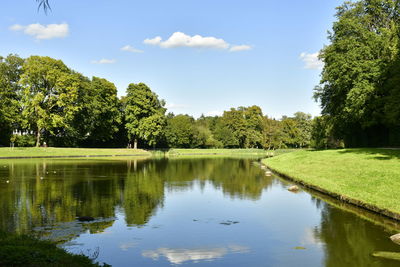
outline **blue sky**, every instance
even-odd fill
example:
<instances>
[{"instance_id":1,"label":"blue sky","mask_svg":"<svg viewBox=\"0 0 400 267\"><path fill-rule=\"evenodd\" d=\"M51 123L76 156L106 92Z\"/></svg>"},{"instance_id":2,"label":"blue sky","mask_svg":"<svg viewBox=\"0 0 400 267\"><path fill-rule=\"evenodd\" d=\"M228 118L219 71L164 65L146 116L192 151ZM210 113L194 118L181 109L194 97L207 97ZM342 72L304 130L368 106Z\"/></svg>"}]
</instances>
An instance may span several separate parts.
<instances>
[{"instance_id":1,"label":"blue sky","mask_svg":"<svg viewBox=\"0 0 400 267\"><path fill-rule=\"evenodd\" d=\"M319 115L319 105L312 100L313 88L319 82L320 66L315 60L315 53L328 43L326 36L334 20L335 7L343 2L338 0L277 1L265 0L201 0L153 0L143 1L121 0L50 1L53 9L46 16L43 11L37 12L37 3L33 0L3 0L0 18L0 55L16 53L23 57L34 55L44 55L63 60L68 66L88 76L103 77L115 83L121 96L129 83L144 82L166 101L170 112L191 114L196 117L202 114L217 114L232 107L259 105L268 116L278 118L299 111Z\"/></svg>"}]
</instances>

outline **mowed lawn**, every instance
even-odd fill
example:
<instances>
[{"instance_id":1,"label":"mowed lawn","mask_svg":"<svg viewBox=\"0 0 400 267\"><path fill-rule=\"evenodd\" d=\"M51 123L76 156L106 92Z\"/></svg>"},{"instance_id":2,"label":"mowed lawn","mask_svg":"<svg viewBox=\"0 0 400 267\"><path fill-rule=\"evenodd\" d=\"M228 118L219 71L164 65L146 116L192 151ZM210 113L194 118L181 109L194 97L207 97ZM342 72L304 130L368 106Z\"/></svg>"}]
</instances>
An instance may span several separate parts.
<instances>
[{"instance_id":1,"label":"mowed lawn","mask_svg":"<svg viewBox=\"0 0 400 267\"><path fill-rule=\"evenodd\" d=\"M306 151L298 151L262 160L267 166L281 173L301 181L320 187L329 191L335 193L386 209L400 214L400 150L394 149L342 149L342 150Z\"/></svg>"},{"instance_id":2,"label":"mowed lawn","mask_svg":"<svg viewBox=\"0 0 400 267\"><path fill-rule=\"evenodd\" d=\"M170 149L168 153L171 155L186 155L207 154L220 154L235 155L246 154L263 155L267 155L268 151L261 149Z\"/></svg>"},{"instance_id":3,"label":"mowed lawn","mask_svg":"<svg viewBox=\"0 0 400 267\"><path fill-rule=\"evenodd\" d=\"M80 148L56 148L52 147L46 148L39 147L39 148L34 147L22 148L4 148L0 148L0 157L25 157L58 156L101 156L124 155L150 155L150 153L144 150L138 149L114 149Z\"/></svg>"}]
</instances>

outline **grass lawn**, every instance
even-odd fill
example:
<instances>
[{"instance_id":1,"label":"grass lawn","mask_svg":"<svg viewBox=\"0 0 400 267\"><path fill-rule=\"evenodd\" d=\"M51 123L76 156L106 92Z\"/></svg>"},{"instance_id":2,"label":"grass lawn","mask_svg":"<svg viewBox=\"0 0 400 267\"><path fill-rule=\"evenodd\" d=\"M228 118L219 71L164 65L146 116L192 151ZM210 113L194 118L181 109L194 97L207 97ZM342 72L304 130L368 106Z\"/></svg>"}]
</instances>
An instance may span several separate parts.
<instances>
[{"instance_id":1,"label":"grass lawn","mask_svg":"<svg viewBox=\"0 0 400 267\"><path fill-rule=\"evenodd\" d=\"M26 267L33 266L74 266L78 267L101 266L101 265L93 263L93 261L87 257L82 255L75 255L71 254L51 243L47 241L40 241L34 238L27 236L20 236L13 234L9 234L4 232L0 232L0 266L22 266Z\"/></svg>"},{"instance_id":2,"label":"grass lawn","mask_svg":"<svg viewBox=\"0 0 400 267\"><path fill-rule=\"evenodd\" d=\"M342 149L342 150L306 151L297 151L262 160L267 166L279 172L292 178L337 194L342 196L373 205L381 209L400 214L400 150L378 149Z\"/></svg>"},{"instance_id":3,"label":"grass lawn","mask_svg":"<svg viewBox=\"0 0 400 267\"><path fill-rule=\"evenodd\" d=\"M170 149L168 153L170 155L208 155L215 154L220 155L218 154L225 155L245 155L243 154L250 155L267 155L267 151L262 149Z\"/></svg>"},{"instance_id":4,"label":"grass lawn","mask_svg":"<svg viewBox=\"0 0 400 267\"><path fill-rule=\"evenodd\" d=\"M22 157L61 156L89 156L122 155L149 155L151 154L147 151L139 149L108 149L86 148L53 148L55 147L43 148L30 147L24 148L8 148L2 147L0 150L0 157Z\"/></svg>"}]
</instances>

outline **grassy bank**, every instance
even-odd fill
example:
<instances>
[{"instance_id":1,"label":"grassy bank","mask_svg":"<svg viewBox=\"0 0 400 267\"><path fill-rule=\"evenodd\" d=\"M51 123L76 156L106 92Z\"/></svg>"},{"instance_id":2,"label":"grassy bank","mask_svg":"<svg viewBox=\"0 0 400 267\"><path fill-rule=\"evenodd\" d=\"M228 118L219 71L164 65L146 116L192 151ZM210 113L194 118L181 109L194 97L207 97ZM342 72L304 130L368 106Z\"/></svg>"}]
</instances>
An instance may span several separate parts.
<instances>
[{"instance_id":1,"label":"grassy bank","mask_svg":"<svg viewBox=\"0 0 400 267\"><path fill-rule=\"evenodd\" d=\"M101 266L92 262L92 260L85 256L81 255L75 255L71 254L51 243L46 241L40 241L34 238L27 236L19 236L3 232L0 232L0 266L56 266L75 266L80 267Z\"/></svg>"},{"instance_id":2,"label":"grassy bank","mask_svg":"<svg viewBox=\"0 0 400 267\"><path fill-rule=\"evenodd\" d=\"M174 156L175 155L266 155L269 153L273 153L262 149L171 149L168 151L168 155Z\"/></svg>"},{"instance_id":3,"label":"grassy bank","mask_svg":"<svg viewBox=\"0 0 400 267\"><path fill-rule=\"evenodd\" d=\"M46 148L38 148L34 147L22 148L6 148L2 147L4 148L0 148L0 158L5 157L54 157L61 156L59 157L78 156L110 156L133 155L148 155L152 154L147 151L139 149L108 149L86 148L56 148L52 147Z\"/></svg>"},{"instance_id":4,"label":"grassy bank","mask_svg":"<svg viewBox=\"0 0 400 267\"><path fill-rule=\"evenodd\" d=\"M263 160L266 165L272 169L293 179L323 190L352 203L368 208L386 215L400 219L400 195L398 191L400 187L400 150L372 149L344 149L342 150L310 151L298 151L280 155L276 157Z\"/></svg>"},{"instance_id":5,"label":"grassy bank","mask_svg":"<svg viewBox=\"0 0 400 267\"><path fill-rule=\"evenodd\" d=\"M55 157L93 157L118 156L118 159L120 159L132 156L145 156L159 157L172 156L170 157L179 156L212 156L216 155L223 156L264 156L273 155L273 151L268 152L268 151L261 149L181 149L159 150L148 151L140 149L112 149L84 148L56 148L52 147L46 148L38 148L34 147L24 148L4 148L0 148L0 159L13 158L24 158Z\"/></svg>"}]
</instances>

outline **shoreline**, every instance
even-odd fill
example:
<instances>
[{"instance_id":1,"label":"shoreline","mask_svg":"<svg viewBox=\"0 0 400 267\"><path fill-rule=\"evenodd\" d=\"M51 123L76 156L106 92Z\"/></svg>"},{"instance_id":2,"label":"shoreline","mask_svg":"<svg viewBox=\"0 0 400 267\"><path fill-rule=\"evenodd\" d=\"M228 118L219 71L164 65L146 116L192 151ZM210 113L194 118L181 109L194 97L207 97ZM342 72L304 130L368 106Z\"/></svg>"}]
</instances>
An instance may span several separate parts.
<instances>
[{"instance_id":1,"label":"shoreline","mask_svg":"<svg viewBox=\"0 0 400 267\"><path fill-rule=\"evenodd\" d=\"M232 156L251 155L268 157L273 156L273 152L267 151L260 149L189 149L149 150L139 149L131 151L121 148L110 148L106 149L102 148L60 148L56 147L42 148L33 148L20 148L13 150L6 148L0 149L0 160L11 159L45 159L68 158L91 158L124 157L154 157L165 156L169 157L190 156L225 156L223 155Z\"/></svg>"},{"instance_id":2,"label":"shoreline","mask_svg":"<svg viewBox=\"0 0 400 267\"><path fill-rule=\"evenodd\" d=\"M146 154L142 153L144 154L129 154L123 155L125 154L109 155L73 155L53 156L27 156L7 157L0 157L0 159L45 159L64 158L85 158L103 157L125 157L123 156L130 157L136 157L149 156L152 154Z\"/></svg>"},{"instance_id":3,"label":"shoreline","mask_svg":"<svg viewBox=\"0 0 400 267\"><path fill-rule=\"evenodd\" d=\"M269 165L263 162L261 163L271 171L284 179L298 184L306 188L310 189L328 196L338 200L344 203L347 203L352 205L374 213L391 219L400 222L400 214L386 209L380 208L378 206L371 204L346 196L342 194L333 192L323 188L304 181L305 180L298 179L285 174L273 168L269 167Z\"/></svg>"}]
</instances>

